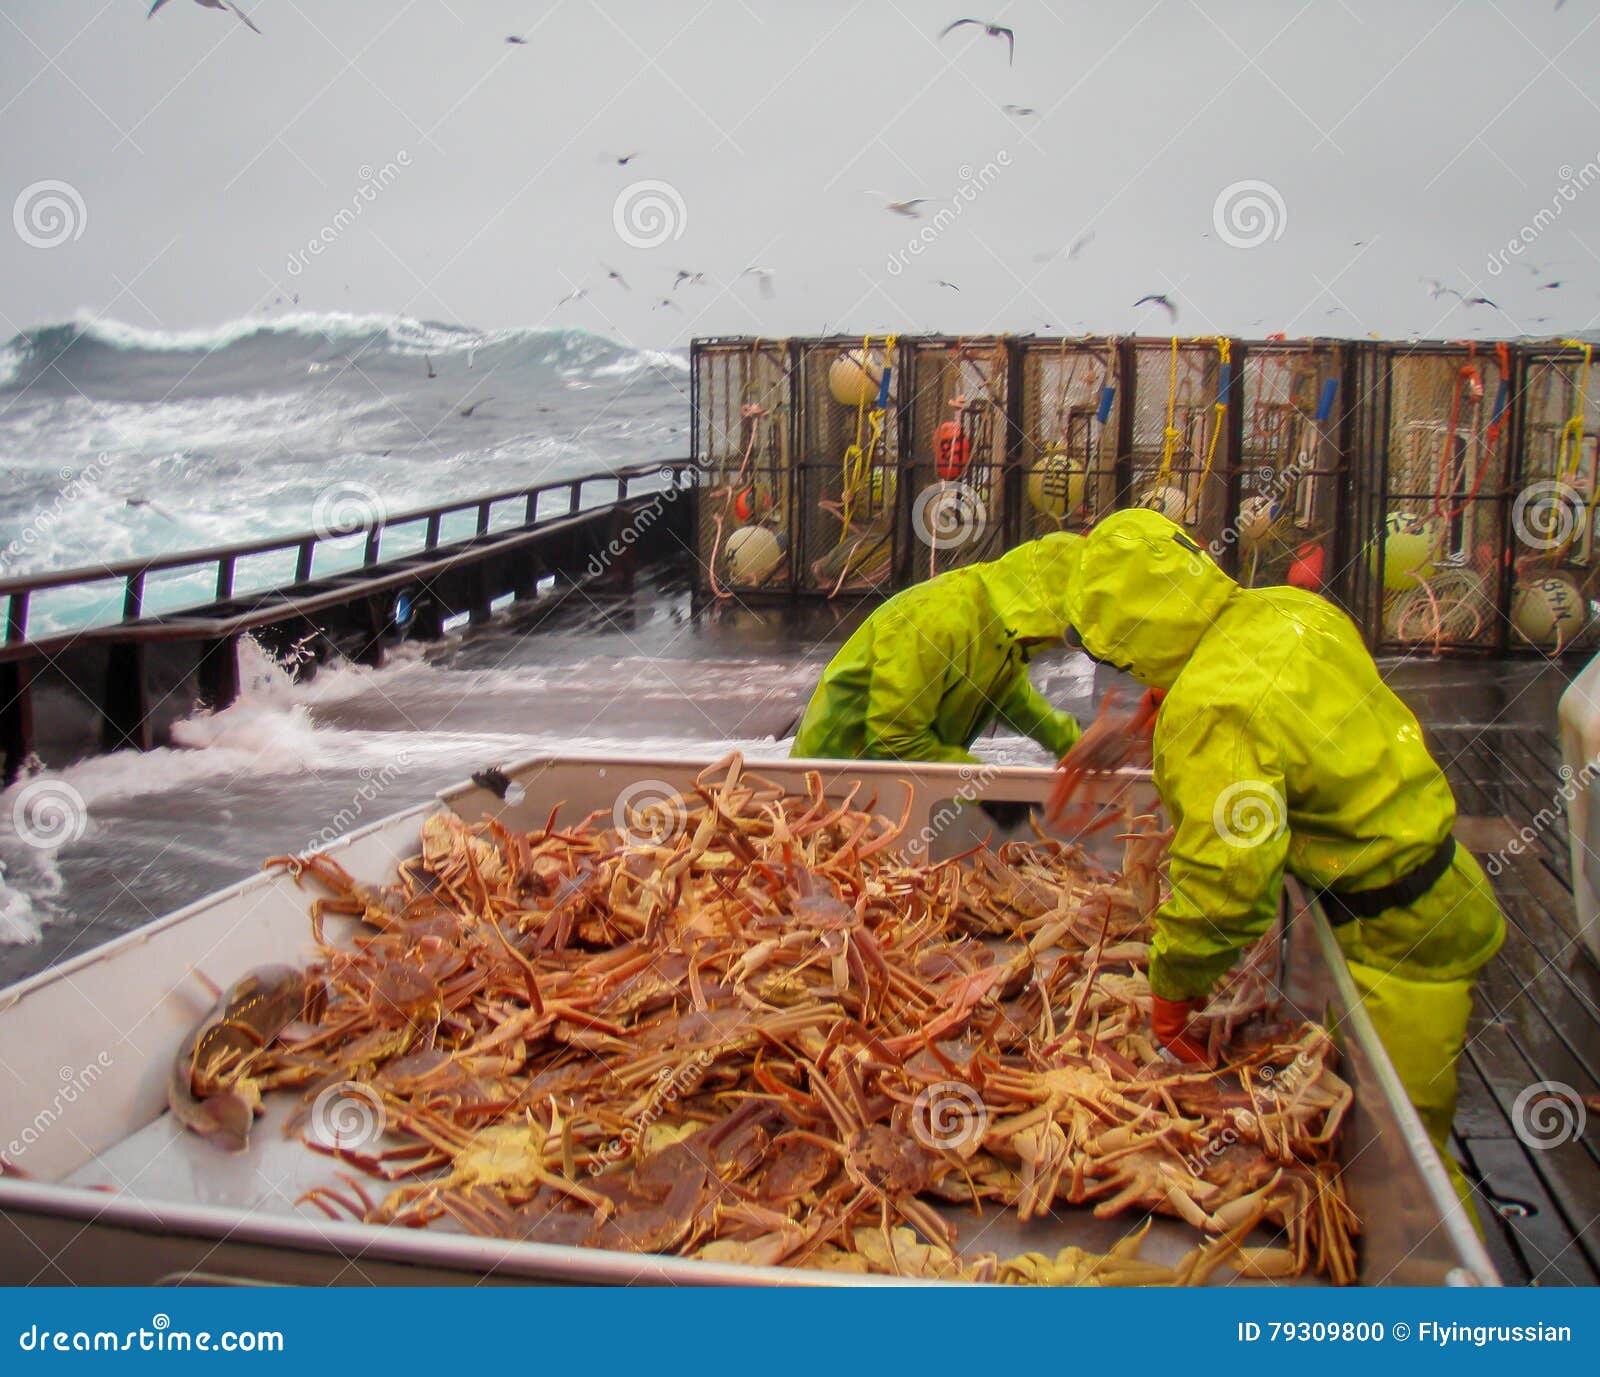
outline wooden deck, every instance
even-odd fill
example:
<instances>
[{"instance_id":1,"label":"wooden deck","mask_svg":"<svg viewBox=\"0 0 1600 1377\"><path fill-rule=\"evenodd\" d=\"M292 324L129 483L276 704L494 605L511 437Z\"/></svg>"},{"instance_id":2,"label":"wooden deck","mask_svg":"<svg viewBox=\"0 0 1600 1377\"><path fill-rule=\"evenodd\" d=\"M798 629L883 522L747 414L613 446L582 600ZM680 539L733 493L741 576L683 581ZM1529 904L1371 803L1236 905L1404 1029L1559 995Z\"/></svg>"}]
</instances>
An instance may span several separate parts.
<instances>
[{"instance_id":1,"label":"wooden deck","mask_svg":"<svg viewBox=\"0 0 1600 1377\"><path fill-rule=\"evenodd\" d=\"M1568 678L1558 666L1505 662L1478 666L1410 663L1384 666L1388 680L1417 711L1454 788L1461 820L1457 835L1486 863L1494 856L1501 872L1493 879L1509 924L1506 944L1480 977L1477 1005L1461 1070L1461 1095L1457 1121L1458 1151L1480 1190L1479 1206L1492 1252L1506 1282L1545 1285L1600 1285L1600 1113L1589 1111L1583 1133L1550 1146L1538 1146L1538 1130L1518 1108L1519 1096L1545 1081L1592 1099L1600 1092L1600 968L1577 937L1555 707ZM1520 836L1523 854L1511 855L1506 845Z\"/></svg>"}]
</instances>

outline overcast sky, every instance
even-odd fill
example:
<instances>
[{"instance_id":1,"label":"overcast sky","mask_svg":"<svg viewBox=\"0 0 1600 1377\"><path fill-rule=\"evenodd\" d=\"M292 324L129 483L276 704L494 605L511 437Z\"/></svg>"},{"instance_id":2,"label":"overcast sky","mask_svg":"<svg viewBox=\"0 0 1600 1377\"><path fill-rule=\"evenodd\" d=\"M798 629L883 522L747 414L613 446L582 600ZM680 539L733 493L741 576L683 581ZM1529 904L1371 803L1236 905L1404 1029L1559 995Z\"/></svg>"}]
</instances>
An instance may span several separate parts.
<instances>
[{"instance_id":1,"label":"overcast sky","mask_svg":"<svg viewBox=\"0 0 1600 1377\"><path fill-rule=\"evenodd\" d=\"M400 313L477 326L573 323L644 345L683 344L692 334L884 329L1168 331L1164 313L1133 300L1164 291L1178 305L1182 333L1545 334L1593 327L1600 300L1600 103L1600 10L1589 0L1236 0L1112 0L998 4L975 12L1014 29L1016 49L972 26L938 40L960 3L605 0L240 0L262 37L225 13L174 0L147 21L145 0L0 0L0 190L13 222L0 236L0 322L7 334L83 310L154 328L199 327L265 311L280 294L300 293L302 308ZM1494 300L1505 312L1430 295L1421 277ZM1534 242L1496 276L1490 256L1527 230ZM617 202L632 187L639 218L620 235ZM922 197L920 220L886 211L882 201ZM741 269L776 268L771 301ZM706 281L671 290L676 270L704 272Z\"/></svg>"}]
</instances>

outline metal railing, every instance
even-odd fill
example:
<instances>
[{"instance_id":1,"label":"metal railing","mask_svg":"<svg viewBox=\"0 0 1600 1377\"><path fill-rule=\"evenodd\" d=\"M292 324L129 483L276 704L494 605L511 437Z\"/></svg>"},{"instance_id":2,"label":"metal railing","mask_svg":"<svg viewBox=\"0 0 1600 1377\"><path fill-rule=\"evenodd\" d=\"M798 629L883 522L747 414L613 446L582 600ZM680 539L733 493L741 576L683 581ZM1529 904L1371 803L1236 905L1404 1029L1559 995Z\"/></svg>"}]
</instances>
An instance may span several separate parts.
<instances>
[{"instance_id":1,"label":"metal railing","mask_svg":"<svg viewBox=\"0 0 1600 1377\"><path fill-rule=\"evenodd\" d=\"M241 558L295 551L294 585L312 580L318 547L365 534L362 569L382 563L384 533L425 522L423 547L406 555L427 554L441 549L441 535L445 519L464 512L476 513L475 531L468 541L494 534L533 530L544 524L628 500L631 482L654 475L672 488L679 486L692 461L682 458L580 475L416 508L320 532L286 534L208 548L141 557L112 563L0 578L0 596L6 599L4 646L15 647L29 641L28 625L31 600L37 592L122 580L123 590L120 625L144 618L146 581L152 574L213 568L213 602L224 602L234 597L235 571ZM491 533L495 508L507 503L523 504L519 524ZM566 492L565 508L541 518L538 509L544 494ZM81 634L100 626L120 624L115 619L84 626L49 629L50 636ZM585 504L586 489L601 485L612 488L606 500ZM179 607L164 610L163 615L184 610ZM204 598L189 605L209 605Z\"/></svg>"}]
</instances>

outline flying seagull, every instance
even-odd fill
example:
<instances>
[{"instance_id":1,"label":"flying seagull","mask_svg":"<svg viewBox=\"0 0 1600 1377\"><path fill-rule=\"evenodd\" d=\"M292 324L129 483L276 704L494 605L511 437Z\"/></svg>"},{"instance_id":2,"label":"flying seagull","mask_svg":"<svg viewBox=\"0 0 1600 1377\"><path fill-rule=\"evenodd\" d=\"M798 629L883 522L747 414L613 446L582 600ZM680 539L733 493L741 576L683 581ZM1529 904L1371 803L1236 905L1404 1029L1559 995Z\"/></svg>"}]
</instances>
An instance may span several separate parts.
<instances>
[{"instance_id":1,"label":"flying seagull","mask_svg":"<svg viewBox=\"0 0 1600 1377\"><path fill-rule=\"evenodd\" d=\"M557 310L569 302L585 299L588 290L585 286L576 289L560 300L556 305Z\"/></svg>"},{"instance_id":2,"label":"flying seagull","mask_svg":"<svg viewBox=\"0 0 1600 1377\"><path fill-rule=\"evenodd\" d=\"M608 279L616 281L624 290L631 290L631 289L621 273L614 269L602 264L606 269Z\"/></svg>"},{"instance_id":3,"label":"flying seagull","mask_svg":"<svg viewBox=\"0 0 1600 1377\"><path fill-rule=\"evenodd\" d=\"M1430 279L1420 279L1428 286L1430 297L1436 299L1446 295L1452 295L1459 299L1463 299L1463 293L1446 285L1441 280L1428 278Z\"/></svg>"},{"instance_id":4,"label":"flying seagull","mask_svg":"<svg viewBox=\"0 0 1600 1377\"><path fill-rule=\"evenodd\" d=\"M1536 290L1550 290L1559 289L1564 283L1560 280L1554 280L1543 284Z\"/></svg>"},{"instance_id":5,"label":"flying seagull","mask_svg":"<svg viewBox=\"0 0 1600 1377\"><path fill-rule=\"evenodd\" d=\"M959 292L960 288L954 283L941 279L934 279L935 285Z\"/></svg>"},{"instance_id":6,"label":"flying seagull","mask_svg":"<svg viewBox=\"0 0 1600 1377\"><path fill-rule=\"evenodd\" d=\"M1469 308L1478 305L1487 305L1496 310L1500 309L1497 304L1490 299L1484 296L1476 296L1469 298L1463 298L1462 305Z\"/></svg>"},{"instance_id":7,"label":"flying seagull","mask_svg":"<svg viewBox=\"0 0 1600 1377\"><path fill-rule=\"evenodd\" d=\"M1069 262L1076 261L1088 245L1094 241L1095 232L1090 230L1076 238L1066 250L1066 257ZM1045 263L1057 257L1062 252L1059 248L1033 255L1036 263Z\"/></svg>"},{"instance_id":8,"label":"flying seagull","mask_svg":"<svg viewBox=\"0 0 1600 1377\"><path fill-rule=\"evenodd\" d=\"M752 275L756 276L762 296L770 299L776 296L774 280L776 270L770 267L758 266L746 267L740 275Z\"/></svg>"},{"instance_id":9,"label":"flying seagull","mask_svg":"<svg viewBox=\"0 0 1600 1377\"><path fill-rule=\"evenodd\" d=\"M667 308L676 309L681 311L682 308L669 297L662 297L652 308L652 310Z\"/></svg>"},{"instance_id":10,"label":"flying seagull","mask_svg":"<svg viewBox=\"0 0 1600 1377\"><path fill-rule=\"evenodd\" d=\"M928 198L914 198L903 200L886 199L883 207L889 211L910 218L920 218L921 212L916 208L927 202ZM868 189L864 194L882 197L886 194L875 189Z\"/></svg>"},{"instance_id":11,"label":"flying seagull","mask_svg":"<svg viewBox=\"0 0 1600 1377\"><path fill-rule=\"evenodd\" d=\"M492 400L492 397L485 397L467 406L460 408L458 414L463 418L470 419L478 408Z\"/></svg>"},{"instance_id":12,"label":"flying seagull","mask_svg":"<svg viewBox=\"0 0 1600 1377\"><path fill-rule=\"evenodd\" d=\"M1160 305L1169 315L1170 319L1175 323L1178 318L1178 309L1166 294L1148 294L1138 299L1134 304L1135 308L1147 304Z\"/></svg>"},{"instance_id":13,"label":"flying seagull","mask_svg":"<svg viewBox=\"0 0 1600 1377\"><path fill-rule=\"evenodd\" d=\"M230 0L194 0L202 7L231 12L250 29L259 35L262 31ZM147 14L147 19L153 17L169 0L155 0Z\"/></svg>"},{"instance_id":14,"label":"flying seagull","mask_svg":"<svg viewBox=\"0 0 1600 1377\"><path fill-rule=\"evenodd\" d=\"M675 292L680 285L686 282L693 286L704 282L704 272L692 272L688 270L677 270L672 287Z\"/></svg>"},{"instance_id":15,"label":"flying seagull","mask_svg":"<svg viewBox=\"0 0 1600 1377\"><path fill-rule=\"evenodd\" d=\"M516 35L508 35L504 41L508 44L521 46L526 45L530 42L527 38Z\"/></svg>"},{"instance_id":16,"label":"flying seagull","mask_svg":"<svg viewBox=\"0 0 1600 1377\"><path fill-rule=\"evenodd\" d=\"M1037 115L1037 108L1022 105L1010 104L1005 104L1001 107L1003 112L1016 117L1027 117Z\"/></svg>"},{"instance_id":17,"label":"flying seagull","mask_svg":"<svg viewBox=\"0 0 1600 1377\"><path fill-rule=\"evenodd\" d=\"M640 155L636 151L621 155L605 152L600 155L600 160L612 162L619 166L626 166Z\"/></svg>"},{"instance_id":18,"label":"flying seagull","mask_svg":"<svg viewBox=\"0 0 1600 1377\"><path fill-rule=\"evenodd\" d=\"M1008 63L1014 64L1014 33L1012 29L990 21L968 18L963 18L949 24L938 34L941 40L956 29L963 26L970 25L981 27L986 36L1005 39L1008 44Z\"/></svg>"},{"instance_id":19,"label":"flying seagull","mask_svg":"<svg viewBox=\"0 0 1600 1377\"><path fill-rule=\"evenodd\" d=\"M425 356L426 372L427 379L436 379L437 375L430 356Z\"/></svg>"}]
</instances>

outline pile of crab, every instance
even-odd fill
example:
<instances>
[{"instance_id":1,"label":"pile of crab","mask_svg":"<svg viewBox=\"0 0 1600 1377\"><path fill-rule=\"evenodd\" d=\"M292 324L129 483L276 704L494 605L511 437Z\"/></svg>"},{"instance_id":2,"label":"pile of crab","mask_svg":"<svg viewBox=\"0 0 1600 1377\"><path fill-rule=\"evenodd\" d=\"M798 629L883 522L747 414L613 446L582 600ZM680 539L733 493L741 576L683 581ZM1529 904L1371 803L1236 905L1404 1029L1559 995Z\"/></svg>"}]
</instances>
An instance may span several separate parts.
<instances>
[{"instance_id":1,"label":"pile of crab","mask_svg":"<svg viewBox=\"0 0 1600 1377\"><path fill-rule=\"evenodd\" d=\"M906 826L808 776L806 793L789 793L728 758L648 819L604 815L524 832L436 813L391 886L361 886L325 855L268 862L329 891L311 910L322 959L307 972L307 1015L212 1079L306 1096L290 1128L347 1167L303 1203L374 1223L445 1226L502 1238L740 1262L980 1280L1122 1284L1199 1283L1219 1267L1242 1276L1354 1280L1356 1220L1342 1190L1335 1141L1352 1098L1322 1027L1282 1022L1271 1003L1274 943L1256 947L1210 1008L1214 1068L1180 1066L1162 1058L1148 1036L1147 935L1167 839L1149 818L1128 817L1121 871L1045 835L939 862L913 862L897 846ZM1028 1220L1069 1217L1075 1206L1130 1220L1129 1236L1103 1255L1072 1248L1003 1259L973 1249L998 1208ZM1140 1259L1141 1221L1155 1213L1192 1225L1194 1248L1170 1266ZM330 1096L360 1099L381 1116L382 1133L347 1141L311 1123ZM353 941L329 942L321 919L331 911L363 920Z\"/></svg>"}]
</instances>

